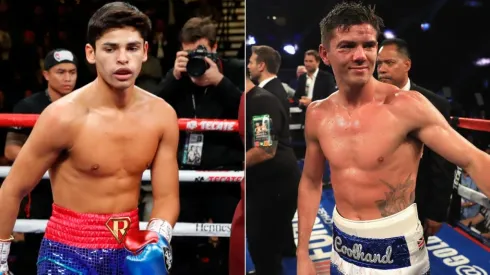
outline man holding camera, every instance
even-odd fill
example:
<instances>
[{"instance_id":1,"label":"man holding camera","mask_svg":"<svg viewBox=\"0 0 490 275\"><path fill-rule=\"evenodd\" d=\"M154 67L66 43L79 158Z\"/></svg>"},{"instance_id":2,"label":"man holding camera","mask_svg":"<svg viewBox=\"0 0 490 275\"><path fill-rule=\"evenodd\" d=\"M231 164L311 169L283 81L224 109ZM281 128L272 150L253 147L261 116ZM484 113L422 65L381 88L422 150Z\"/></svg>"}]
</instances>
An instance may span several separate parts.
<instances>
[{"instance_id":1,"label":"man holding camera","mask_svg":"<svg viewBox=\"0 0 490 275\"><path fill-rule=\"evenodd\" d=\"M244 64L243 60L219 58L217 52L216 26L209 18L195 18L188 20L182 28L180 38L182 50L177 53L174 65L160 85L161 89L159 95L175 109L179 118L227 119L236 120L244 83ZM204 132L189 131L180 133L179 152L180 170L243 170L244 148L238 133L210 131ZM239 184L213 182L194 184L181 184L181 212L179 222L200 222L231 223L235 209L240 197L240 188ZM173 244L174 250L181 250L179 257L174 259L173 274L198 274L213 265L213 257L202 250L213 251L226 258L228 254L228 238L220 239L220 243L214 244L218 249L204 249L197 251L197 238L180 238L176 237ZM195 258L197 253L199 258L210 258L210 261L204 260L196 263L205 266L198 266L199 270L180 270L180 258L184 267L189 269L188 259ZM226 264L221 267L218 263L219 269L207 270L216 274L227 274L228 268ZM199 162L188 157L190 148L200 157Z\"/></svg>"}]
</instances>

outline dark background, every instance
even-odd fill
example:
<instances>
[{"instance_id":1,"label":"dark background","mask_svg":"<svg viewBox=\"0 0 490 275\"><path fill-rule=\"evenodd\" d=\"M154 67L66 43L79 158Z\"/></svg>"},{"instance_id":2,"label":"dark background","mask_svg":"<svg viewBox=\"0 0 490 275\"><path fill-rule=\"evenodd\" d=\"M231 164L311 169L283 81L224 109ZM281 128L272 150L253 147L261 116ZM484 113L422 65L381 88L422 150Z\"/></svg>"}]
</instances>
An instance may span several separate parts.
<instances>
[{"instance_id":1,"label":"dark background","mask_svg":"<svg viewBox=\"0 0 490 275\"><path fill-rule=\"evenodd\" d=\"M463 115L469 117L481 117L481 110L485 110L488 115L490 111L488 106L478 106L473 93L481 93L485 102L490 100L488 84L490 67L477 67L474 63L477 59L490 56L490 22L490 5L489 1L445 0L412 0L408 1L379 0L375 1L363 1L361 3L375 5L377 14L383 18L387 29L393 30L397 37L404 39L408 42L412 57L411 79L418 84L442 95L442 87L450 87L452 92L453 115ZM295 76L296 67L303 64L303 53L309 49L317 49L320 42L320 33L319 22L338 1L328 0L324 1L312 0L291 1L275 0L247 0L247 34L255 37L257 43L272 46L281 52L283 60L280 78L288 84L290 78ZM297 44L298 49L295 55L289 55L282 49L285 43ZM421 27L422 22L430 22L430 29L424 32ZM380 43L384 38L382 33L379 38Z\"/></svg>"}]
</instances>

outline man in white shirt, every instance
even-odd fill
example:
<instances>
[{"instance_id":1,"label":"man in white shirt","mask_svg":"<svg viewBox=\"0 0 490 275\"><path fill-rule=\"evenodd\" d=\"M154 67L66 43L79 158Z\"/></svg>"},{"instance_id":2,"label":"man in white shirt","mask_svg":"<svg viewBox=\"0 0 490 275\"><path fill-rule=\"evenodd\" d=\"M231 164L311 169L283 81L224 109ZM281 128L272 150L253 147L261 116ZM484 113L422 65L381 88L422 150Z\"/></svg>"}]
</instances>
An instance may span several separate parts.
<instances>
[{"instance_id":1,"label":"man in white shirt","mask_svg":"<svg viewBox=\"0 0 490 275\"><path fill-rule=\"evenodd\" d=\"M326 98L336 90L335 78L330 73L319 69L320 62L321 60L319 54L316 50L309 50L305 52L304 59L304 66L306 69L306 74L300 75L298 81L298 85L295 94L295 105L297 104L300 108L304 109L313 101Z\"/></svg>"},{"instance_id":2,"label":"man in white shirt","mask_svg":"<svg viewBox=\"0 0 490 275\"><path fill-rule=\"evenodd\" d=\"M277 96L284 107L289 118L289 110L290 104L288 100L288 95L281 81L277 78L277 74L280 68L281 62L281 57L280 53L271 47L263 45L252 47L252 54L249 59L248 68L252 80L257 83L259 87L263 88L268 91Z\"/></svg>"}]
</instances>

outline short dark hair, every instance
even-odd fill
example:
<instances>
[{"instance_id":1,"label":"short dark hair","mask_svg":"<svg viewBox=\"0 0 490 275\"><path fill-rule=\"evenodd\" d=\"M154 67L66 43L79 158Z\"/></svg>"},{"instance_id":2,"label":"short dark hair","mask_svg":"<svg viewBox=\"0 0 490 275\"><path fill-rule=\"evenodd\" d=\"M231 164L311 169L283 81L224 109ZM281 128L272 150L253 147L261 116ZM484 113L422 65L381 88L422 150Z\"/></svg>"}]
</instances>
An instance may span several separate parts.
<instances>
[{"instance_id":1,"label":"short dark hair","mask_svg":"<svg viewBox=\"0 0 490 275\"><path fill-rule=\"evenodd\" d=\"M334 6L334 7L320 23L321 35L321 42L327 48L334 32L338 28L340 28L346 32L352 25L369 24L376 30L378 36L381 30L384 26L383 20L377 15L376 16L374 7L366 6L356 2L343 2Z\"/></svg>"},{"instance_id":2,"label":"short dark hair","mask_svg":"<svg viewBox=\"0 0 490 275\"><path fill-rule=\"evenodd\" d=\"M180 34L180 43L194 43L199 40L204 38L208 40L212 48L217 42L217 29L215 23L208 17L204 18L198 17L193 17L186 22L182 28Z\"/></svg>"},{"instance_id":3,"label":"short dark hair","mask_svg":"<svg viewBox=\"0 0 490 275\"><path fill-rule=\"evenodd\" d=\"M394 38L390 39L387 39L383 41L380 45L380 47L385 46L394 45L397 47L397 51L401 54L410 59L410 53L408 48L408 44L405 40L398 38Z\"/></svg>"},{"instance_id":4,"label":"short dark hair","mask_svg":"<svg viewBox=\"0 0 490 275\"><path fill-rule=\"evenodd\" d=\"M256 46L252 46L252 53L255 53L257 56L257 63L262 62L264 62L267 70L269 73L276 74L278 73L281 63L281 57L280 53L271 47L269 46L263 45L260 45Z\"/></svg>"},{"instance_id":5,"label":"short dark hair","mask_svg":"<svg viewBox=\"0 0 490 275\"><path fill-rule=\"evenodd\" d=\"M135 28L146 42L148 36L151 31L151 22L147 15L146 15L131 4L123 2L112 2L107 4L106 4L100 8L93 14L88 23L87 36L88 43L95 49L95 42L104 35L104 33L111 29L129 27Z\"/></svg>"},{"instance_id":6,"label":"short dark hair","mask_svg":"<svg viewBox=\"0 0 490 275\"><path fill-rule=\"evenodd\" d=\"M317 62L321 61L320 55L319 55L318 51L314 50L309 50L305 52L305 56L309 55L313 56L316 60Z\"/></svg>"}]
</instances>

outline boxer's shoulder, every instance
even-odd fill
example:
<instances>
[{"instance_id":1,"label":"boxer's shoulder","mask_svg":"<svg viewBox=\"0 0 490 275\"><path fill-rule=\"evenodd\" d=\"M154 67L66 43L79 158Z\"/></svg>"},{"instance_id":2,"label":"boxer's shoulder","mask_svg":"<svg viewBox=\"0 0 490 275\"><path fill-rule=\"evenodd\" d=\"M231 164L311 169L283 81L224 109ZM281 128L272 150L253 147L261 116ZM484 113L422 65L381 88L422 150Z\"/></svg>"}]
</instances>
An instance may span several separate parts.
<instances>
[{"instance_id":1,"label":"boxer's shoulder","mask_svg":"<svg viewBox=\"0 0 490 275\"><path fill-rule=\"evenodd\" d=\"M87 112L87 108L78 102L74 94L72 94L76 92L72 92L72 93L55 101L46 107L46 108L41 114L44 118L50 120L52 126L58 126L69 127L74 126L76 121L80 121L84 116Z\"/></svg>"},{"instance_id":2,"label":"boxer's shoulder","mask_svg":"<svg viewBox=\"0 0 490 275\"><path fill-rule=\"evenodd\" d=\"M312 116L325 115L327 111L328 112L332 111L333 110L332 106L337 104L338 92L339 91L336 91L326 98L322 99L316 100L309 104L306 112L308 116Z\"/></svg>"}]
</instances>

